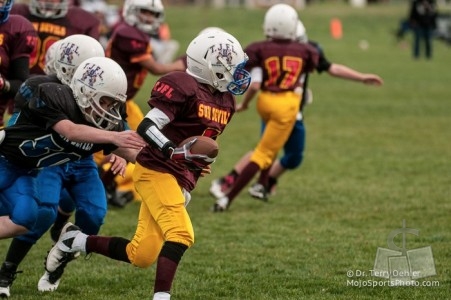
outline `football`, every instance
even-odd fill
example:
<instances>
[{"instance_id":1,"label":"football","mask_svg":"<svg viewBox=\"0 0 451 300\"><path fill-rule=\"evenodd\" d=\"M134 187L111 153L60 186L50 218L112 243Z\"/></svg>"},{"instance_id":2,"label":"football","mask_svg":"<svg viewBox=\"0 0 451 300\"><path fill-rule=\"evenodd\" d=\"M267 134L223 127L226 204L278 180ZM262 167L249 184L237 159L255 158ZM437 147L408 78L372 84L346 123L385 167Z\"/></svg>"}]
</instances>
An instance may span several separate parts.
<instances>
[{"instance_id":1,"label":"football","mask_svg":"<svg viewBox=\"0 0 451 300\"><path fill-rule=\"evenodd\" d=\"M219 148L217 142L211 138L204 136L193 136L186 139L180 143L180 146L185 144L189 142L195 138L197 139L195 143L192 145L191 149L191 153L196 154L204 154L208 156L210 158L216 158L218 154L219 150Z\"/></svg>"}]
</instances>

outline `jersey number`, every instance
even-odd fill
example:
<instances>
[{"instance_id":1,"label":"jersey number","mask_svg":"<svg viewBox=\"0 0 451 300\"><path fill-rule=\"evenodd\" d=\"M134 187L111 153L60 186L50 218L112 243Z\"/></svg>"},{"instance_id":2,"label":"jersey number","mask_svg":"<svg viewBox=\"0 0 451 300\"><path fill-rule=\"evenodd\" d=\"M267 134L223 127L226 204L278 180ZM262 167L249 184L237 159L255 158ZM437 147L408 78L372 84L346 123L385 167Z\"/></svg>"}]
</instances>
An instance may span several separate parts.
<instances>
[{"instance_id":1,"label":"jersey number","mask_svg":"<svg viewBox=\"0 0 451 300\"><path fill-rule=\"evenodd\" d=\"M283 90L291 88L295 86L299 78L299 75L302 69L303 65L303 61L301 58L292 56L285 56L281 58L274 56L266 59L265 63L265 67L267 72L269 76L268 80L264 83L266 87L267 86L272 86L277 85Z\"/></svg>"},{"instance_id":2,"label":"jersey number","mask_svg":"<svg viewBox=\"0 0 451 300\"><path fill-rule=\"evenodd\" d=\"M23 155L29 157L40 158L36 166L38 168L53 166L59 165L67 162L81 159L81 156L79 154L72 152L63 152L65 149L57 145L53 139L51 134L38 138L34 140L27 140L22 143L19 148Z\"/></svg>"},{"instance_id":3,"label":"jersey number","mask_svg":"<svg viewBox=\"0 0 451 300\"><path fill-rule=\"evenodd\" d=\"M30 69L34 67L36 65L38 65L41 70L43 70L45 65L45 55L48 48L54 43L61 39L56 37L50 36L43 41L39 38L37 39L36 46L30 56L29 65Z\"/></svg>"}]
</instances>

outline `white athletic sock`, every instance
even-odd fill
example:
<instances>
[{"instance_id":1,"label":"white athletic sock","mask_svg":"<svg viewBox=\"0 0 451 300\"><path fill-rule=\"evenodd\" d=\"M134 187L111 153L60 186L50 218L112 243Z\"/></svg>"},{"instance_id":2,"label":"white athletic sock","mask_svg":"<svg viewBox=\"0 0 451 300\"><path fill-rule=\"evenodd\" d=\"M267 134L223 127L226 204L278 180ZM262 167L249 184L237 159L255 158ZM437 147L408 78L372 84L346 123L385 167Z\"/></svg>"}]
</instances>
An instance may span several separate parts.
<instances>
[{"instance_id":1,"label":"white athletic sock","mask_svg":"<svg viewBox=\"0 0 451 300\"><path fill-rule=\"evenodd\" d=\"M154 294L153 299L154 300L170 300L170 294L166 292L158 292Z\"/></svg>"},{"instance_id":2,"label":"white athletic sock","mask_svg":"<svg viewBox=\"0 0 451 300\"><path fill-rule=\"evenodd\" d=\"M73 252L77 252L80 251L86 253L86 243L88 235L85 234L81 232L79 232L75 237L73 242L72 244L72 248Z\"/></svg>"}]
</instances>

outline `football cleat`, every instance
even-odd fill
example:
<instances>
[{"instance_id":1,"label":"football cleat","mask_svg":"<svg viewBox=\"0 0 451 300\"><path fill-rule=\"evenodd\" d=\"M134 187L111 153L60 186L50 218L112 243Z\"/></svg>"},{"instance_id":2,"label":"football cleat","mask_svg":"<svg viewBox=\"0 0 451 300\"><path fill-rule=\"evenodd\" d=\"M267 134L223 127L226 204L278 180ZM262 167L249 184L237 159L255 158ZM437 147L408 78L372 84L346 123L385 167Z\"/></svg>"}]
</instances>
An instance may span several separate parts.
<instances>
[{"instance_id":1,"label":"football cleat","mask_svg":"<svg viewBox=\"0 0 451 300\"><path fill-rule=\"evenodd\" d=\"M0 298L8 298L10 295L10 288L13 282L16 278L16 274L18 273L22 273L22 271L17 271L17 265L13 263L8 262L4 262L1 267L0 272Z\"/></svg>"},{"instance_id":2,"label":"football cleat","mask_svg":"<svg viewBox=\"0 0 451 300\"><path fill-rule=\"evenodd\" d=\"M249 194L254 198L267 202L268 200L268 194L269 194L267 190L263 185L259 183L254 183L248 190Z\"/></svg>"},{"instance_id":3,"label":"football cleat","mask_svg":"<svg viewBox=\"0 0 451 300\"><path fill-rule=\"evenodd\" d=\"M215 198L219 199L225 196L225 195L230 189L233 185L235 181L235 178L231 175L225 175L227 176L223 177L213 180L210 187L210 192Z\"/></svg>"},{"instance_id":4,"label":"football cleat","mask_svg":"<svg viewBox=\"0 0 451 300\"><path fill-rule=\"evenodd\" d=\"M228 197L223 197L221 198L216 200L216 201L212 208L212 212L223 212L227 210L229 204L229 200Z\"/></svg>"},{"instance_id":5,"label":"football cleat","mask_svg":"<svg viewBox=\"0 0 451 300\"><path fill-rule=\"evenodd\" d=\"M57 243L52 247L47 256L44 264L45 266L45 274L39 279L38 286L38 291L44 292L55 291L58 287L65 268L68 263L76 258L80 255L80 251L66 251L68 247L67 245L71 245L76 234L80 233L79 227L69 222L62 229ZM61 246L62 243L65 246ZM59 248L63 248L63 250Z\"/></svg>"},{"instance_id":6,"label":"football cleat","mask_svg":"<svg viewBox=\"0 0 451 300\"><path fill-rule=\"evenodd\" d=\"M50 292L54 291L58 288L62 274L63 270L65 269L60 267L56 270L59 270L51 273L47 271L45 271L44 275L39 279L38 284L38 291L43 292Z\"/></svg>"}]
</instances>

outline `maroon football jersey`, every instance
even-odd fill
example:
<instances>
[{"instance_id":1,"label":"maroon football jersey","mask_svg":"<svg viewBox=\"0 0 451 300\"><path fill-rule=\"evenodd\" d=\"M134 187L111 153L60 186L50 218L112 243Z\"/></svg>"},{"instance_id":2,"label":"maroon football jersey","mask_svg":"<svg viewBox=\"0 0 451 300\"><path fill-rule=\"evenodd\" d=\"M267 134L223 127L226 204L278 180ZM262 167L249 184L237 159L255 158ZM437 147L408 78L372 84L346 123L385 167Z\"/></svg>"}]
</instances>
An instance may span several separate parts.
<instances>
[{"instance_id":1,"label":"maroon football jersey","mask_svg":"<svg viewBox=\"0 0 451 300\"><path fill-rule=\"evenodd\" d=\"M134 97L143 84L147 75L148 71L139 64L139 62L148 59L151 55L150 39L149 36L140 30L123 22L122 22L115 27L107 47L106 55L116 61L123 69L126 74L128 83L127 92L127 99L129 100Z\"/></svg>"},{"instance_id":2,"label":"maroon football jersey","mask_svg":"<svg viewBox=\"0 0 451 300\"><path fill-rule=\"evenodd\" d=\"M148 102L149 106L157 108L162 111L170 118L171 122L162 129L162 133L169 139L175 143L178 144L187 138L198 135L204 135L216 139L218 135L222 133L226 126L230 121L235 111L235 97L229 92L222 93L218 91L212 92L207 85L198 83L194 78L184 72L177 71L168 74L160 78L156 83L151 93L151 97ZM185 169L178 164L164 157L161 151L148 145L138 154L137 161L142 165L151 169L172 174L177 180L180 186L184 187L187 191L191 191L195 186L199 174Z\"/></svg>"},{"instance_id":3,"label":"maroon football jersey","mask_svg":"<svg viewBox=\"0 0 451 300\"><path fill-rule=\"evenodd\" d=\"M38 42L34 52L31 54L30 61L30 74L45 74L43 70L45 63L45 54L47 50L54 42L74 34L84 34L92 37L98 40L100 35L100 21L95 15L78 7L70 7L65 17L54 19L46 19L30 14L29 5L24 3L13 4L13 7L11 13L22 15L31 22L38 33Z\"/></svg>"},{"instance_id":4,"label":"maroon football jersey","mask_svg":"<svg viewBox=\"0 0 451 300\"><path fill-rule=\"evenodd\" d=\"M245 67L248 71L255 67L260 67L263 71L263 79L261 89L263 91L277 92L292 91L300 85L299 78L305 72L311 72L315 70L319 60L319 54L317 50L310 45L288 40L267 40L253 43L246 48L245 53L250 57Z\"/></svg>"},{"instance_id":5,"label":"maroon football jersey","mask_svg":"<svg viewBox=\"0 0 451 300\"><path fill-rule=\"evenodd\" d=\"M37 41L36 36L36 32L30 22L23 17L18 15L10 15L8 21L0 25L0 73L7 79L11 79L8 75L10 72L10 64L12 60L23 57L29 57L35 47ZM0 102L4 104L10 99L0 99Z\"/></svg>"}]
</instances>

